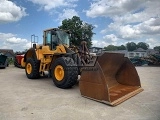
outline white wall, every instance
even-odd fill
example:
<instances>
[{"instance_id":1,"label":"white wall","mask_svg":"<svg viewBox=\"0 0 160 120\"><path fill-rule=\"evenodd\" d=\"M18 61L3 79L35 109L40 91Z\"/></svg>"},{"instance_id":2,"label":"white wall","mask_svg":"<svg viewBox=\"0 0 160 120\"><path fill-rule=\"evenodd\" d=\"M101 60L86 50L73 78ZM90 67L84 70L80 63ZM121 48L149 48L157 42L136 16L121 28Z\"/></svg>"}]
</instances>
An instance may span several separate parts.
<instances>
[{"instance_id":1,"label":"white wall","mask_svg":"<svg viewBox=\"0 0 160 120\"><path fill-rule=\"evenodd\" d=\"M137 56L138 57L146 57L147 55L147 53L145 52L128 52L128 58L132 58Z\"/></svg>"}]
</instances>

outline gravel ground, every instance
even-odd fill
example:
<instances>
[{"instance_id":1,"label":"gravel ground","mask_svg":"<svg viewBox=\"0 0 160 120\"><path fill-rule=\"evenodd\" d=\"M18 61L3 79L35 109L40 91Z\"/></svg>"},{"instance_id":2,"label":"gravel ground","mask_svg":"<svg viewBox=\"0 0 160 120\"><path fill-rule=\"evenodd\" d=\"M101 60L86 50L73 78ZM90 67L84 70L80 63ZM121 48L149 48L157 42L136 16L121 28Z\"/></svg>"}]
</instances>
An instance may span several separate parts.
<instances>
[{"instance_id":1,"label":"gravel ground","mask_svg":"<svg viewBox=\"0 0 160 120\"><path fill-rule=\"evenodd\" d=\"M51 78L43 78L36 80L28 80L25 74L24 69L15 68L14 66L10 66L5 69L0 69L0 120L65 120L124 120L160 120L160 78L159 80L160 72L160 67L136 67L141 80L142 87L144 88L144 91L128 100L119 105L115 107L111 107L107 105L85 98L81 97L79 89L77 85L71 89L64 90L58 88L53 85Z\"/></svg>"}]
</instances>

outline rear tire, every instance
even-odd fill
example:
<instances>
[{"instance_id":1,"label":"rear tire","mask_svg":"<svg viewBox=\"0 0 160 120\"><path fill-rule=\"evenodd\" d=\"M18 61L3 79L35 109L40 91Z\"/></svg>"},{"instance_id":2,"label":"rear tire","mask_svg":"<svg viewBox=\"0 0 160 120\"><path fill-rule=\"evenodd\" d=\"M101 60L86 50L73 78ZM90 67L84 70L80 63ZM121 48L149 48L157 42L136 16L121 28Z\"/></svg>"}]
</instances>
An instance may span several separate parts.
<instances>
[{"instance_id":1,"label":"rear tire","mask_svg":"<svg viewBox=\"0 0 160 120\"><path fill-rule=\"evenodd\" d=\"M73 60L72 58L68 57L59 57L61 58L57 58L52 66L51 70L51 74L54 84L58 87L64 89L69 88L73 86L77 83L78 75L78 70L77 66Z\"/></svg>"},{"instance_id":2,"label":"rear tire","mask_svg":"<svg viewBox=\"0 0 160 120\"><path fill-rule=\"evenodd\" d=\"M25 68L26 76L30 79L36 79L40 77L39 70L39 64L40 66L39 61L35 60L32 58L28 58L26 64Z\"/></svg>"},{"instance_id":3,"label":"rear tire","mask_svg":"<svg viewBox=\"0 0 160 120\"><path fill-rule=\"evenodd\" d=\"M21 64L20 66L19 64L16 58L15 58L14 62L14 66L20 68L22 68Z\"/></svg>"}]
</instances>

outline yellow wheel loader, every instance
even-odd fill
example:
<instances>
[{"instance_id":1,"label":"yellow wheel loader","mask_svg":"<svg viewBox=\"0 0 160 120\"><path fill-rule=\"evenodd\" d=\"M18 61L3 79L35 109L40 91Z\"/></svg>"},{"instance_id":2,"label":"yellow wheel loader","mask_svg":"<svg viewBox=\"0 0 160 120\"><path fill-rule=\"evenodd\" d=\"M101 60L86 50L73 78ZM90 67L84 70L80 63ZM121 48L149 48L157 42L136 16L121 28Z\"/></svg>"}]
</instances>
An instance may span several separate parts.
<instances>
[{"instance_id":1,"label":"yellow wheel loader","mask_svg":"<svg viewBox=\"0 0 160 120\"><path fill-rule=\"evenodd\" d=\"M82 96L108 104L114 106L119 104L129 98L137 94L143 90L141 86L139 77L135 68L128 58L124 57L124 54L112 53L104 53L99 56L91 55L88 50L86 46L86 42L82 42L81 46L78 48L70 45L69 36L69 32L61 30L57 28L52 28L50 29L44 30L43 35L43 45L39 45L33 44L33 47L29 49L26 53L22 62L22 66L25 67L26 76L30 79L36 79L44 75L44 71L49 71L50 75L52 78L55 85L56 86L63 89L69 88L73 86L77 83L78 75L81 75L79 82L79 86L80 90Z\"/></svg>"}]
</instances>

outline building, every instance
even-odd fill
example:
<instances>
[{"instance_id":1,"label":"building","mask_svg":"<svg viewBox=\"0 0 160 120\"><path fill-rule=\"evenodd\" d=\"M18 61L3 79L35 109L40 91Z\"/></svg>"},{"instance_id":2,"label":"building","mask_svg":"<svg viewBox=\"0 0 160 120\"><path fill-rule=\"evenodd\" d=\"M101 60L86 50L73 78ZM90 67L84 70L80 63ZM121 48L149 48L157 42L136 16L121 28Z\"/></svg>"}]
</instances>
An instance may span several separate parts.
<instances>
[{"instance_id":1,"label":"building","mask_svg":"<svg viewBox=\"0 0 160 120\"><path fill-rule=\"evenodd\" d=\"M147 51L141 48L137 48L139 49L129 52L128 53L128 58L141 57L146 57L147 55Z\"/></svg>"},{"instance_id":2,"label":"building","mask_svg":"<svg viewBox=\"0 0 160 120\"><path fill-rule=\"evenodd\" d=\"M0 53L1 53L7 56L8 58L13 60L15 56L15 55L12 49L0 49Z\"/></svg>"},{"instance_id":3,"label":"building","mask_svg":"<svg viewBox=\"0 0 160 120\"><path fill-rule=\"evenodd\" d=\"M150 55L159 54L159 52L153 49L149 49L145 50L141 48L138 48L138 49L131 52L128 52L128 56L129 58L138 57L146 57Z\"/></svg>"},{"instance_id":4,"label":"building","mask_svg":"<svg viewBox=\"0 0 160 120\"><path fill-rule=\"evenodd\" d=\"M159 54L159 51L157 51L153 49L149 49L145 52L147 52L147 56L155 54Z\"/></svg>"},{"instance_id":5,"label":"building","mask_svg":"<svg viewBox=\"0 0 160 120\"><path fill-rule=\"evenodd\" d=\"M119 53L124 54L124 56L129 58L140 57L146 57L147 55L147 51L141 48L137 48L139 49L132 51L122 50L110 51L106 51L104 52L115 53Z\"/></svg>"},{"instance_id":6,"label":"building","mask_svg":"<svg viewBox=\"0 0 160 120\"><path fill-rule=\"evenodd\" d=\"M92 47L91 49L90 47L90 52L93 53L99 54L104 52L113 53L119 53L124 54L124 56L129 58L140 57L146 57L150 55L157 54L159 54L159 52L153 49L149 49L145 50L141 48L137 48L139 49L133 51L123 50L108 51L106 51L102 48L96 47Z\"/></svg>"},{"instance_id":7,"label":"building","mask_svg":"<svg viewBox=\"0 0 160 120\"><path fill-rule=\"evenodd\" d=\"M92 53L101 54L103 49L104 48L96 47L93 47L89 48L89 51Z\"/></svg>"}]
</instances>

